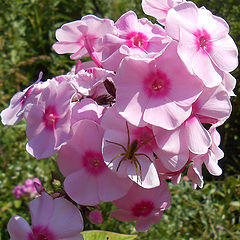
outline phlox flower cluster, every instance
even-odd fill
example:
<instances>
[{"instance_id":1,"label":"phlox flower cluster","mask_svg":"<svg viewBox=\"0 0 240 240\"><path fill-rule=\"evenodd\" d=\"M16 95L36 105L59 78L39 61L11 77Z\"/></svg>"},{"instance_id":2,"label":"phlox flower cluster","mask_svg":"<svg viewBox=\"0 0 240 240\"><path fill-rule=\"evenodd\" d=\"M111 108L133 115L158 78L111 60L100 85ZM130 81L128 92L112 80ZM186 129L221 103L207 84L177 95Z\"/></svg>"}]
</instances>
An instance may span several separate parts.
<instances>
[{"instance_id":1,"label":"phlox flower cluster","mask_svg":"<svg viewBox=\"0 0 240 240\"><path fill-rule=\"evenodd\" d=\"M227 120L231 112L230 96L234 96L235 78L230 74L238 65L236 45L230 36L228 24L221 18L214 15L204 7L197 7L192 1L176 0L142 0L143 11L157 20L155 24L144 18L139 19L132 10L124 14L115 22L108 19L101 19L92 15L85 16L79 20L67 23L56 31L57 42L52 47L59 54L71 53L70 58L76 60L76 64L69 73L41 82L42 72L37 81L25 90L14 95L8 108L1 112L2 124L11 125L18 123L24 117L26 121L26 133L28 140L26 150L37 159L47 158L57 153L57 164L64 177L63 188L67 195L76 203L83 206L94 206L102 202L110 201L119 208L110 215L121 221L136 221L136 230L141 232L148 230L151 225L159 222L163 213L171 205L171 197L168 187L168 183L179 184L183 172L187 174L194 190L198 185L201 189L204 183L202 171L203 164L211 174L218 176L223 172L217 163L224 155L220 147L220 136L216 128ZM84 61L88 56L92 61Z\"/></svg>"},{"instance_id":2,"label":"phlox flower cluster","mask_svg":"<svg viewBox=\"0 0 240 240\"><path fill-rule=\"evenodd\" d=\"M28 196L33 197L38 196L38 193L35 187L34 183L39 183L37 184L41 185L41 181L37 178L32 178L34 179L27 178L29 179L26 179L24 184L22 185L17 185L12 191L12 192L15 196L16 199L18 199L23 196Z\"/></svg>"}]
</instances>

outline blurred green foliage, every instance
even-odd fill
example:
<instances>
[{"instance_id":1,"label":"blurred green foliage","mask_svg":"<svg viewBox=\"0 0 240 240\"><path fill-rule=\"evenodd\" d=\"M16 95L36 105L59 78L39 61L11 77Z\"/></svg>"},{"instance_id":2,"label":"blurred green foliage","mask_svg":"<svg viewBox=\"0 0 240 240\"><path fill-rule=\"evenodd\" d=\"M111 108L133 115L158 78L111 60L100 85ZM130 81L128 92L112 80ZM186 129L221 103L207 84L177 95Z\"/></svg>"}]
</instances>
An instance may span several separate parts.
<instances>
[{"instance_id":1,"label":"blurred green foliage","mask_svg":"<svg viewBox=\"0 0 240 240\"><path fill-rule=\"evenodd\" d=\"M55 40L55 30L65 23L76 20L87 14L94 14L100 17L107 17L116 20L126 11L133 10L141 17L146 17L141 10L141 0L1 0L0 5L0 107L0 111L8 106L10 99L14 93L27 87L36 80L40 71L44 73L43 80L67 72L75 62L70 60L68 55L57 55L51 47ZM225 157L220 161L220 165L223 169L223 176L216 178L205 172L205 179L214 180L205 184L204 189L192 191L188 181L182 181L180 185L170 187L173 197L172 206L165 213L161 222L153 227L146 233L139 233L137 239L165 240L172 239L240 239L240 203L240 179L239 175L240 165L240 136L239 132L240 126L240 97L232 98L233 110L231 117L220 129L222 140L221 147L225 153ZM0 126L0 230L0 240L5 240L9 238L6 228L7 222L12 215L18 214L29 220L28 203L27 199L15 200L11 192L17 184L23 184L27 177L38 177L49 191L53 190L51 180L51 169L54 169L54 162L50 159L38 161L27 154L25 150L26 139L24 120L16 126L12 127ZM225 19L230 24L230 33L238 46L240 46L240 0L195 0L198 6L205 6L215 14ZM92 225L86 220L85 230L89 229L99 229L135 235L133 223L121 223L108 217L113 206L109 203L104 203L102 207L105 221L100 225ZM240 71L239 68L232 73L237 78L236 95L240 95Z\"/></svg>"}]
</instances>

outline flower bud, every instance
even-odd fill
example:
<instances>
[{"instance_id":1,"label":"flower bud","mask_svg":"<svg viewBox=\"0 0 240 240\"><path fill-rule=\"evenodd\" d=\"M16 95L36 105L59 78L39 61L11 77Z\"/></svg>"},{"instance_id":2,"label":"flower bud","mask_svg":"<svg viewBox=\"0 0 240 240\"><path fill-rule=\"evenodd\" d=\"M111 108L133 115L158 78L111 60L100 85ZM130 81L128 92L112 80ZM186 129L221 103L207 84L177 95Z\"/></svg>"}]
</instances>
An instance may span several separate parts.
<instances>
[{"instance_id":1,"label":"flower bud","mask_svg":"<svg viewBox=\"0 0 240 240\"><path fill-rule=\"evenodd\" d=\"M102 222L103 221L101 212L97 210L94 210L90 212L88 216L88 217L91 222L91 223L96 224L101 224Z\"/></svg>"}]
</instances>

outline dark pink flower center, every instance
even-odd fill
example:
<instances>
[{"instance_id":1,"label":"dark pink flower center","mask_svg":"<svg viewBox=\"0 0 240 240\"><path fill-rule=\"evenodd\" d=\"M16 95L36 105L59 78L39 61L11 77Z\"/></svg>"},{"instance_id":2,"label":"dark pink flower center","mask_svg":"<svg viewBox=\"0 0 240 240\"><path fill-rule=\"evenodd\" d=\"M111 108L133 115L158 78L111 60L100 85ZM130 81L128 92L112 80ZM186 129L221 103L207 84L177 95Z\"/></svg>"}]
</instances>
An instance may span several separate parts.
<instances>
[{"instance_id":1,"label":"dark pink flower center","mask_svg":"<svg viewBox=\"0 0 240 240\"><path fill-rule=\"evenodd\" d=\"M168 93L169 89L169 84L170 82L166 74L158 70L156 72L152 72L148 74L148 75L143 81L143 88L146 94L150 97L156 97L164 96Z\"/></svg>"},{"instance_id":2,"label":"dark pink flower center","mask_svg":"<svg viewBox=\"0 0 240 240\"><path fill-rule=\"evenodd\" d=\"M139 127L135 129L134 129L132 133L134 138L136 139L133 139L138 141L138 146L142 145L140 149L139 148L139 152L151 152L156 143L155 142L154 136L152 130L150 128L146 127Z\"/></svg>"},{"instance_id":3,"label":"dark pink flower center","mask_svg":"<svg viewBox=\"0 0 240 240\"><path fill-rule=\"evenodd\" d=\"M56 107L54 106L48 106L45 110L45 112L43 116L43 121L45 125L45 126L48 130L52 130L56 128L56 124L59 118L58 113L57 115Z\"/></svg>"},{"instance_id":4,"label":"dark pink flower center","mask_svg":"<svg viewBox=\"0 0 240 240\"><path fill-rule=\"evenodd\" d=\"M206 52L210 52L212 49L212 44L210 34L204 29L200 30L197 30L194 34L196 37L196 41L197 51L201 50L205 53Z\"/></svg>"},{"instance_id":5,"label":"dark pink flower center","mask_svg":"<svg viewBox=\"0 0 240 240\"><path fill-rule=\"evenodd\" d=\"M133 48L131 47L136 47L144 49L146 49L148 45L148 39L145 34L144 34L140 32L133 32L129 33L126 37L126 43L128 47Z\"/></svg>"},{"instance_id":6,"label":"dark pink flower center","mask_svg":"<svg viewBox=\"0 0 240 240\"><path fill-rule=\"evenodd\" d=\"M29 234L28 239L29 240L57 240L57 239L54 235L48 228L49 227L45 227L39 226L38 227L34 227L32 231L33 231L33 232Z\"/></svg>"},{"instance_id":7,"label":"dark pink flower center","mask_svg":"<svg viewBox=\"0 0 240 240\"><path fill-rule=\"evenodd\" d=\"M134 216L139 217L143 216L145 217L151 214L154 208L154 205L152 201L142 201L140 202L135 204L133 208L131 209Z\"/></svg>"},{"instance_id":8,"label":"dark pink flower center","mask_svg":"<svg viewBox=\"0 0 240 240\"><path fill-rule=\"evenodd\" d=\"M94 175L98 175L102 173L106 167L106 166L103 159L102 154L98 152L88 151L83 155L83 165L89 173Z\"/></svg>"}]
</instances>

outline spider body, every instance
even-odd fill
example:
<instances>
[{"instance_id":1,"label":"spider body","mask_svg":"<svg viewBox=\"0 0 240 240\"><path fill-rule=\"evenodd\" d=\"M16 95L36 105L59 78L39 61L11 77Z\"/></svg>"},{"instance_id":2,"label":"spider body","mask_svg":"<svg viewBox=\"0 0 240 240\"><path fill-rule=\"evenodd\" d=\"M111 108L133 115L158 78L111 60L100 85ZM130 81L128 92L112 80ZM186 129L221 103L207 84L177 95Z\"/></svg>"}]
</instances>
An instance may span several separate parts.
<instances>
[{"instance_id":1,"label":"spider body","mask_svg":"<svg viewBox=\"0 0 240 240\"><path fill-rule=\"evenodd\" d=\"M151 159L147 154L143 153L137 153L137 152L142 146L146 144L153 139L151 138L139 145L139 143L136 139L131 142L128 124L126 121L127 134L128 136L127 147L126 147L121 144L107 140L106 141L106 142L117 145L118 146L122 148L123 151L124 152L119 154L111 160L108 164L108 166L115 160L119 158L120 157L122 157L117 166L116 171L118 171L120 167L122 162L125 161L130 160L131 164L135 164L134 165L136 169L137 180L138 182L139 176L141 182L143 181L141 164L140 163L137 158L137 156L145 156L151 163L152 161Z\"/></svg>"}]
</instances>

